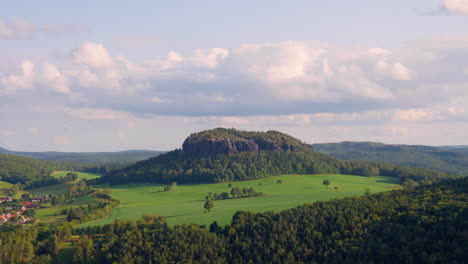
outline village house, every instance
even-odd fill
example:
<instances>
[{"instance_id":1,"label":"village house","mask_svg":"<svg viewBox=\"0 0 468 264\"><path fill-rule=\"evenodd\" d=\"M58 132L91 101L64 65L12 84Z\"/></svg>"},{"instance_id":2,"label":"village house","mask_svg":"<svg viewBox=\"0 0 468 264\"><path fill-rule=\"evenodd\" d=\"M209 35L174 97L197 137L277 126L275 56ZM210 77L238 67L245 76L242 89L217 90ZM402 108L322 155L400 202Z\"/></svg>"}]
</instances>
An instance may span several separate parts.
<instances>
[{"instance_id":1,"label":"village house","mask_svg":"<svg viewBox=\"0 0 468 264\"><path fill-rule=\"evenodd\" d=\"M48 198L47 196L34 196L36 197L32 197L31 200L33 202L43 202L49 199Z\"/></svg>"},{"instance_id":2,"label":"village house","mask_svg":"<svg viewBox=\"0 0 468 264\"><path fill-rule=\"evenodd\" d=\"M12 201L12 197L0 197L0 203L7 202L11 202Z\"/></svg>"}]
</instances>

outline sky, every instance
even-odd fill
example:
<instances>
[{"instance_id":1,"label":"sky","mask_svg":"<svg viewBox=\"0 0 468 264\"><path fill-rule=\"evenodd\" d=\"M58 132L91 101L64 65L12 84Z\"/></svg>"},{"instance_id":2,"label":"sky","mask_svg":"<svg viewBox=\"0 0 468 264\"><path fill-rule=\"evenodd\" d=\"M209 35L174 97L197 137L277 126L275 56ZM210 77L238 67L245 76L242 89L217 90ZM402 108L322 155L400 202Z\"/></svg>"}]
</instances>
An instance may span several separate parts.
<instances>
[{"instance_id":1,"label":"sky","mask_svg":"<svg viewBox=\"0 0 468 264\"><path fill-rule=\"evenodd\" d=\"M320 1L311 0L227 1L212 0L160 1L54 1L50 0L32 1L19 0L2 3L0 10L0 147L21 151L114 151L132 149L169 150L180 147L186 136L194 132L217 127L230 127L255 131L278 130L295 136L307 143L351 141L373 141L396 144L449 145L468 145L468 0Z\"/></svg>"}]
</instances>

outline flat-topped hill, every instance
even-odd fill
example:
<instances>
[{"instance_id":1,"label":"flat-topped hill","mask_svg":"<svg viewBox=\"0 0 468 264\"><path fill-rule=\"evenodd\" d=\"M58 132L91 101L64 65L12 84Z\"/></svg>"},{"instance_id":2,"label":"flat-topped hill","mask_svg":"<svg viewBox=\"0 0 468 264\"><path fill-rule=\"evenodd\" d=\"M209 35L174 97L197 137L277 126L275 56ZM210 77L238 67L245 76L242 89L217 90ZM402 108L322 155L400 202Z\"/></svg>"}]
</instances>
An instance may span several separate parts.
<instances>
[{"instance_id":1,"label":"flat-topped hill","mask_svg":"<svg viewBox=\"0 0 468 264\"><path fill-rule=\"evenodd\" d=\"M217 128L192 134L184 141L182 149L177 149L150 159L142 161L125 168L107 173L101 180L113 184L121 184L133 182L180 183L205 183L241 181L259 179L272 176L288 174L347 174L367 176L383 176L398 177L403 181L410 179L418 181L426 179L431 180L447 177L447 174L434 171L404 167L381 163L341 161L331 156L314 151L310 146L291 136L277 131L259 132L252 132Z\"/></svg>"},{"instance_id":2,"label":"flat-topped hill","mask_svg":"<svg viewBox=\"0 0 468 264\"><path fill-rule=\"evenodd\" d=\"M192 134L183 142L183 150L186 155L197 156L211 156L221 154L235 154L241 152L250 152L257 153L260 151L271 151L275 152L286 151L292 151L294 152L310 148L310 146L302 143L300 140L286 134L277 131L257 132L244 131L233 129L217 128L212 130L207 130L197 133Z\"/></svg>"}]
</instances>

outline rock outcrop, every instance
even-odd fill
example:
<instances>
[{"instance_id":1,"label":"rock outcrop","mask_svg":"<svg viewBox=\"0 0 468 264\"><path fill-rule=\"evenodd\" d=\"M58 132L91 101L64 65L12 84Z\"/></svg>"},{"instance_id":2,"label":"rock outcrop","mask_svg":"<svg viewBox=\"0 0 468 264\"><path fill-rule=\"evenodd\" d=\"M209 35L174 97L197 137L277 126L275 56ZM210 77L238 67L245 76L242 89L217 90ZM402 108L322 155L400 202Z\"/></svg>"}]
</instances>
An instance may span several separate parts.
<instances>
[{"instance_id":1,"label":"rock outcrop","mask_svg":"<svg viewBox=\"0 0 468 264\"><path fill-rule=\"evenodd\" d=\"M223 154L235 154L241 152L250 152L257 153L260 151L269 151L273 152L288 151L296 152L311 147L308 145L304 144L297 139L285 134L274 131L262 132L248 132L231 129L227 129L217 128L219 129L210 130L190 135L184 142L182 147L185 154L191 156L209 156Z\"/></svg>"}]
</instances>

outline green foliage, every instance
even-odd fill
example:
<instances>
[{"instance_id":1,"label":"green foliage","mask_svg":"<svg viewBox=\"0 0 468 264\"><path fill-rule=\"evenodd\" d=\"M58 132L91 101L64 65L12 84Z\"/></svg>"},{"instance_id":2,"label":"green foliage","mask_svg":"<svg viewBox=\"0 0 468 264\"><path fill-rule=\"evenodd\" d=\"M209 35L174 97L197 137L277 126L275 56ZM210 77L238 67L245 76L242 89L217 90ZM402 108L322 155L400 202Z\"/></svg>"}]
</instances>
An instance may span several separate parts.
<instances>
[{"instance_id":1,"label":"green foliage","mask_svg":"<svg viewBox=\"0 0 468 264\"><path fill-rule=\"evenodd\" d=\"M325 185L328 189L329 184L330 186L330 181L326 179L324 181L323 179L322 185Z\"/></svg>"},{"instance_id":2,"label":"green foliage","mask_svg":"<svg viewBox=\"0 0 468 264\"><path fill-rule=\"evenodd\" d=\"M80 237L80 238L77 242L75 252L73 258L74 263L81 264L88 264L95 263L95 261L93 261L94 257L94 251L95 253L94 247L93 240L89 238L85 235L84 235Z\"/></svg>"},{"instance_id":3,"label":"green foliage","mask_svg":"<svg viewBox=\"0 0 468 264\"><path fill-rule=\"evenodd\" d=\"M216 183L259 179L271 176L287 174L347 174L369 176L376 176L380 175L399 178L403 181L408 178L418 181L425 180L431 181L448 177L446 173L422 169L412 168L380 163L340 161L330 156L310 150L295 152L263 152L258 153L244 152L233 155L227 155L223 154L209 157L186 157L182 150L176 150L146 161L140 162L121 170L113 171L103 176L102 181L114 184L122 184L132 182L147 182L170 183L174 181L181 183Z\"/></svg>"},{"instance_id":4,"label":"green foliage","mask_svg":"<svg viewBox=\"0 0 468 264\"><path fill-rule=\"evenodd\" d=\"M4 181L14 184L19 183L26 189L42 186L53 185L73 180L73 176L60 179L51 176L51 173L57 170L81 170L89 167L88 165L84 164L68 162L55 162L38 160L24 157L4 154L0 154L0 178Z\"/></svg>"},{"instance_id":5,"label":"green foliage","mask_svg":"<svg viewBox=\"0 0 468 264\"><path fill-rule=\"evenodd\" d=\"M468 171L468 147L453 148L410 145L388 145L380 143L368 142L343 142L339 143L314 144L313 148L318 151L331 155L344 160L358 160L374 162L382 162L406 166L430 169L442 171L453 174L459 174L466 175Z\"/></svg>"},{"instance_id":6,"label":"green foliage","mask_svg":"<svg viewBox=\"0 0 468 264\"><path fill-rule=\"evenodd\" d=\"M71 164L76 163L82 163L95 164L124 163L133 163L153 157L165 152L161 151L153 151L141 150L113 152L82 152L78 153L68 152L22 152L12 151L0 148L0 154L7 154L26 157L48 161L54 161L67 162Z\"/></svg>"},{"instance_id":7,"label":"green foliage","mask_svg":"<svg viewBox=\"0 0 468 264\"><path fill-rule=\"evenodd\" d=\"M208 138L212 139L216 139L220 140L229 139L233 141L244 139L256 141L262 140L263 141L269 141L274 142L280 145L296 145L298 146L303 144L301 141L289 135L276 131L259 132L238 130L236 129L217 128L215 129L207 130L196 133L191 134L188 138L191 143L201 142Z\"/></svg>"},{"instance_id":8,"label":"green foliage","mask_svg":"<svg viewBox=\"0 0 468 264\"><path fill-rule=\"evenodd\" d=\"M208 200L204 203L204 207L209 213L211 210L214 206L214 204L212 200Z\"/></svg>"},{"instance_id":9,"label":"green foliage","mask_svg":"<svg viewBox=\"0 0 468 264\"><path fill-rule=\"evenodd\" d=\"M278 213L255 213L240 211L233 216L231 224L222 228L216 223L210 225L209 231L199 226L193 225L177 226L173 228L166 225L147 225L142 222L117 221L99 229L86 231L99 232L93 239L98 249L95 256L91 256L92 260L98 263L292 263L465 263L468 247L464 235L468 229L468 209L466 201L466 195L468 188L468 178L454 180L448 180L429 185L360 197L356 197L310 204ZM76 251L81 252L88 246L80 244Z\"/></svg>"},{"instance_id":10,"label":"green foliage","mask_svg":"<svg viewBox=\"0 0 468 264\"><path fill-rule=\"evenodd\" d=\"M219 193L215 193L211 192L206 196L206 200L224 200L232 198L240 198L253 197L265 195L261 192L257 192L254 188L248 188L244 187L244 188L235 187L231 189L230 193L232 197L229 196L229 193L225 192Z\"/></svg>"}]
</instances>

